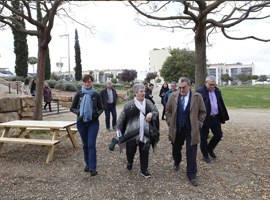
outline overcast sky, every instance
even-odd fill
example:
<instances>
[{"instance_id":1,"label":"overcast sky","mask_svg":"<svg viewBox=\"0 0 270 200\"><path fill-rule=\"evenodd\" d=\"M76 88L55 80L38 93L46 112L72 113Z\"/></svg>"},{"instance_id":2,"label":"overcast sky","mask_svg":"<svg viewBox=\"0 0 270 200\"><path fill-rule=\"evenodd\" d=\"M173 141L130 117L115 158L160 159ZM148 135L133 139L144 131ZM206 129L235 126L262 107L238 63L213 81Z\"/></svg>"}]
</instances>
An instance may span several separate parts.
<instances>
[{"instance_id":1,"label":"overcast sky","mask_svg":"<svg viewBox=\"0 0 270 200\"><path fill-rule=\"evenodd\" d=\"M194 44L190 42L194 35L188 31L175 32L173 33L152 27L142 27L134 20L136 16L134 9L126 6L121 2L95 2L77 9L72 8L71 14L80 22L87 23L95 26L95 34L91 33L83 27L69 21L65 25L62 20L56 19L52 34L52 40L49 45L52 71L57 71L56 62L62 61L64 64L63 71L68 71L68 44L67 37L60 37L58 35L69 34L70 44L70 68L73 69L75 65L74 52L74 44L75 28L78 28L79 41L81 48L81 54L83 70L118 68L136 69L138 71L146 71L149 66L149 51L155 48L171 47L174 48L189 48L194 51ZM255 63L255 74L259 75L264 74L270 74L270 44L253 40L237 41L227 39L219 33L211 36L210 41L213 45L207 48L207 58L210 64L221 63L232 63L241 62L245 64ZM0 31L1 42L0 45L0 67L7 67L14 71L15 59L13 51L13 36L10 30ZM253 23L236 30L236 33L246 36L256 32L261 36L270 37L268 32L270 24L261 24L253 22ZM37 42L36 38L32 36L28 36L29 56L37 56ZM32 67L30 64L28 72L32 72Z\"/></svg>"}]
</instances>

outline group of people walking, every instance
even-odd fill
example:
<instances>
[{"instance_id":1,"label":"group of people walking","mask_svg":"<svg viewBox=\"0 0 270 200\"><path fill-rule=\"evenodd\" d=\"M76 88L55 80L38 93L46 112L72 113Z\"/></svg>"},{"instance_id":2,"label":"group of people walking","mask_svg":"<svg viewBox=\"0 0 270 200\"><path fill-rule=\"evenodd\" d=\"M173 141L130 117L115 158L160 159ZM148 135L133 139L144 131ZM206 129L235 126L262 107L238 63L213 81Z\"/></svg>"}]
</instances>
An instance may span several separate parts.
<instances>
[{"instance_id":1,"label":"group of people walking","mask_svg":"<svg viewBox=\"0 0 270 200\"><path fill-rule=\"evenodd\" d=\"M72 105L70 110L77 115L77 127L82 140L85 164L84 172L90 172L93 177L98 174L97 170L96 141L99 129L99 117L105 109L105 121L107 132L111 127L115 131L118 139L115 139L121 147L125 146L126 150L127 170L132 170L134 157L138 146L140 157L140 165L141 175L147 178L152 176L148 170L149 150L151 147L155 147L159 139L152 136L154 131L159 133L159 113L155 105L149 98L153 98L151 85L147 86L144 84L135 84L133 87L134 98L130 100L126 103L117 120L116 105L118 96L116 90L114 90L110 81L106 82L106 87L98 94L94 89L93 84L94 78L90 75L84 75L83 80L84 84L79 92L78 91L74 97ZM210 157L214 159L217 157L214 151L222 136L221 124L230 119L220 91L216 86L216 80L214 76L207 76L204 86L196 91L191 91L191 83L189 79L185 77L180 78L178 84L172 81L170 90L168 84L164 83L159 94L164 109L163 110L161 119L165 120L169 128L168 136L172 146L173 168L175 171L179 171L182 158L182 147L186 140L186 153L187 165L186 170L188 179L193 186L197 186L197 147L199 143L203 157L203 161L207 163L211 162ZM213 134L209 144L207 140L210 129ZM110 114L112 114L112 126L110 126Z\"/></svg>"},{"instance_id":2,"label":"group of people walking","mask_svg":"<svg viewBox=\"0 0 270 200\"><path fill-rule=\"evenodd\" d=\"M29 95L29 94L34 97L36 96L36 79L33 79L30 84L30 82L28 78L27 77L24 81L22 88L25 95ZM45 82L44 85L43 90L44 104L45 102L43 109L46 110L48 105L49 108L49 111L52 112L51 103L52 99L52 95L51 88L50 88L48 83Z\"/></svg>"}]
</instances>

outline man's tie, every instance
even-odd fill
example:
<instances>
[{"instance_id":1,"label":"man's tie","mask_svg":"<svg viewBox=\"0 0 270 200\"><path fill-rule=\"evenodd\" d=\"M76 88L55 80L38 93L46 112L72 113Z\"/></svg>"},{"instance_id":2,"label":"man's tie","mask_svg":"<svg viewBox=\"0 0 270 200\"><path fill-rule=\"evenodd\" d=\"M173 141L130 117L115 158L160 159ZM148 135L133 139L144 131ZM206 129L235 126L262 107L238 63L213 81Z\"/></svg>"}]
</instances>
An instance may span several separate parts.
<instances>
[{"instance_id":1,"label":"man's tie","mask_svg":"<svg viewBox=\"0 0 270 200\"><path fill-rule=\"evenodd\" d=\"M182 96L181 99L182 109L185 110L185 96Z\"/></svg>"}]
</instances>

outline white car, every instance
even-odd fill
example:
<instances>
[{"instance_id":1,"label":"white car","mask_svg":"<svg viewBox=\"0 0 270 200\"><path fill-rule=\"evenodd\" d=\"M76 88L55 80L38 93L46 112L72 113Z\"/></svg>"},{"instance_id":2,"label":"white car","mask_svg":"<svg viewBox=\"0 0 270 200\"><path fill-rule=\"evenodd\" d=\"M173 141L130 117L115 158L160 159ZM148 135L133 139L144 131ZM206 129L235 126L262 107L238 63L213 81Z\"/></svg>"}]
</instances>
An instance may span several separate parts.
<instances>
[{"instance_id":1,"label":"white car","mask_svg":"<svg viewBox=\"0 0 270 200\"><path fill-rule=\"evenodd\" d=\"M10 77L11 78L16 77L16 75L10 71L6 70L1 70L0 73L0 77Z\"/></svg>"}]
</instances>

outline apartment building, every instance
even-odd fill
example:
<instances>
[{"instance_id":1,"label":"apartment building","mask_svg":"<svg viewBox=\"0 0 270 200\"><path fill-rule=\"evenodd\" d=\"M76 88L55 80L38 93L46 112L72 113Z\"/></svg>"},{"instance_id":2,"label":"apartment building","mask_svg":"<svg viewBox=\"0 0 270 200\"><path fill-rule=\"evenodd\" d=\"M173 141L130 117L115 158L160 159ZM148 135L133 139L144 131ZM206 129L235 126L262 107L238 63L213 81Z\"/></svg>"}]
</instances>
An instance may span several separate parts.
<instances>
[{"instance_id":1,"label":"apartment building","mask_svg":"<svg viewBox=\"0 0 270 200\"><path fill-rule=\"evenodd\" d=\"M169 50L170 52L170 47L166 47L168 48L162 48L160 49L156 48L150 51L149 54L149 72L157 72L158 76L158 77L162 79L162 77L160 75L160 71L164 62L165 62L166 58L170 56Z\"/></svg>"},{"instance_id":2,"label":"apartment building","mask_svg":"<svg viewBox=\"0 0 270 200\"><path fill-rule=\"evenodd\" d=\"M221 85L222 83L221 79L221 75L226 74L233 78L233 82L229 81L228 85L235 84L239 84L240 82L237 77L240 74L254 75L255 71L255 67L253 63L251 64L243 64L239 62L238 63L228 64L225 63L211 64L208 65L207 68L208 75L213 75L216 77L216 81L218 85Z\"/></svg>"}]
</instances>

